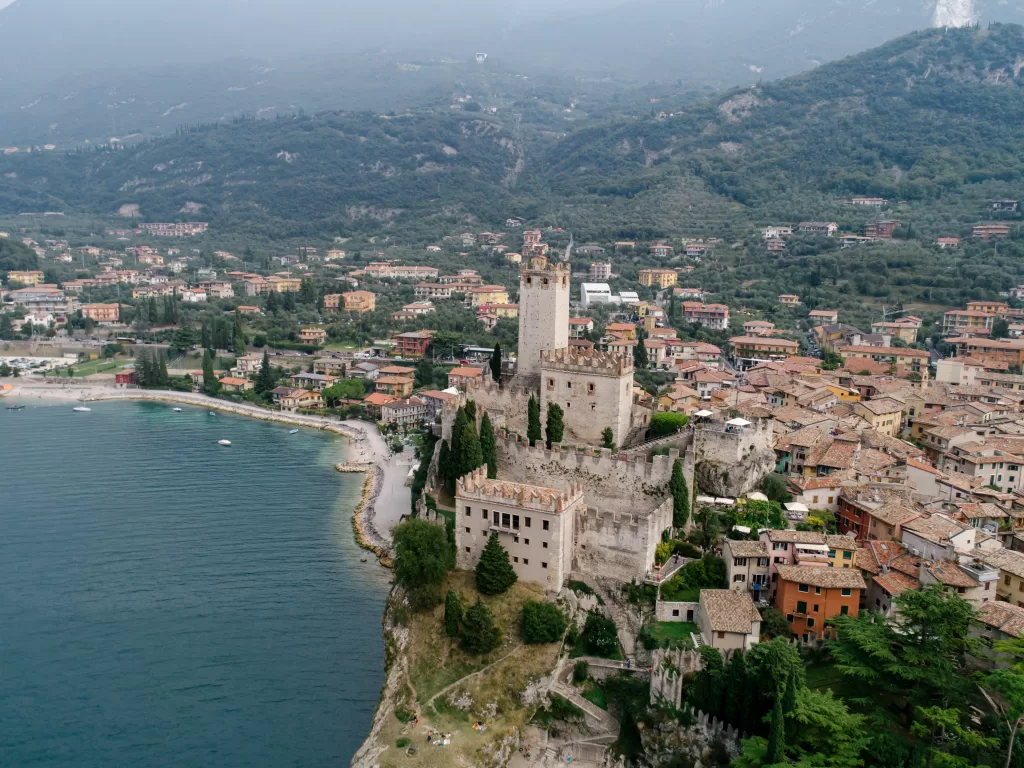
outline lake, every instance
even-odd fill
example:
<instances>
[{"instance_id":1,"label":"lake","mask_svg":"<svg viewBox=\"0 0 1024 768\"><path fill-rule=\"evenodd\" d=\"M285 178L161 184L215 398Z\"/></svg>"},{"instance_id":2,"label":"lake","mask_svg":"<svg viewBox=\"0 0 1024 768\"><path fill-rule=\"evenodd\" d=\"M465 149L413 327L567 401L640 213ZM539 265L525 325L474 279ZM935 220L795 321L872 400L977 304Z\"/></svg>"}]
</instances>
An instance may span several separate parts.
<instances>
[{"instance_id":1,"label":"lake","mask_svg":"<svg viewBox=\"0 0 1024 768\"><path fill-rule=\"evenodd\" d=\"M0 411L0 764L7 766L346 766L369 729L384 676L380 620L391 575L353 542L351 516L365 477L335 472L347 446L344 439L305 429L291 436L288 427L187 407L180 413L157 403L91 403L91 413L72 413L72 404L23 400L25 411Z\"/></svg>"}]
</instances>

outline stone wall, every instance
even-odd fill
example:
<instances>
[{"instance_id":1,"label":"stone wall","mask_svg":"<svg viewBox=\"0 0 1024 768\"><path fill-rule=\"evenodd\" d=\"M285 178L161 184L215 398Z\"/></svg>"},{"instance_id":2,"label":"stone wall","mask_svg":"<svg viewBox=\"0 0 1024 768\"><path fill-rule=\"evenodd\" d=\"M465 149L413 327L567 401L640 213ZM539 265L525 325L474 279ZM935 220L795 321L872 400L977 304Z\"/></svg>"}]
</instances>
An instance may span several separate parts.
<instances>
[{"instance_id":1,"label":"stone wall","mask_svg":"<svg viewBox=\"0 0 1024 768\"><path fill-rule=\"evenodd\" d=\"M587 447L583 449L556 445L550 451L540 445L531 448L526 441L506 434L498 434L498 453L499 477L559 489L567 489L572 482L582 482L588 505L612 511L635 512L656 507L666 495L673 464L676 458L682 458L685 476L692 481L694 464L691 450L682 454L677 450L649 459L643 455L623 455L604 449Z\"/></svg>"},{"instance_id":2,"label":"stone wall","mask_svg":"<svg viewBox=\"0 0 1024 768\"><path fill-rule=\"evenodd\" d=\"M478 415L482 418L482 409L487 411L495 429L504 428L525 437L527 430L529 396L535 395L540 403L539 393L527 380L517 377L505 382L500 388L490 377L485 377L483 382L469 386L466 391L465 398L473 400L478 406ZM545 418L542 413L542 429ZM450 419L454 420L454 409Z\"/></svg>"},{"instance_id":3,"label":"stone wall","mask_svg":"<svg viewBox=\"0 0 1024 768\"><path fill-rule=\"evenodd\" d=\"M633 401L633 362L631 358L616 354L589 350L555 349L541 351L541 412L543 421L552 402L557 404L563 409L566 440L582 444L600 445L604 428L611 428L613 443L622 445L631 429L631 412Z\"/></svg>"},{"instance_id":4,"label":"stone wall","mask_svg":"<svg viewBox=\"0 0 1024 768\"><path fill-rule=\"evenodd\" d=\"M759 487L764 476L775 470L776 459L773 447L773 429L770 419L758 419L755 423L739 432L726 432L723 425L713 424L695 430L694 444L695 468L698 492L708 495L731 497L738 497Z\"/></svg>"},{"instance_id":5,"label":"stone wall","mask_svg":"<svg viewBox=\"0 0 1024 768\"><path fill-rule=\"evenodd\" d=\"M656 621L675 622L696 622L699 606L699 602L671 602L658 600L656 604ZM688 619L688 612L692 612L691 617ZM678 611L678 615L673 615L673 611Z\"/></svg>"},{"instance_id":6,"label":"stone wall","mask_svg":"<svg viewBox=\"0 0 1024 768\"><path fill-rule=\"evenodd\" d=\"M698 671L703 667L699 652L679 649L657 649L653 652L650 694L650 704L655 705L661 699L678 709L682 702L683 682L685 677Z\"/></svg>"},{"instance_id":7,"label":"stone wall","mask_svg":"<svg viewBox=\"0 0 1024 768\"><path fill-rule=\"evenodd\" d=\"M672 525L672 499L668 498L652 510L645 513L612 512L591 508L577 512L575 523L575 542L572 572L574 577L585 581L589 578L601 578L624 582L643 578L654 562L655 550L663 532Z\"/></svg>"}]
</instances>

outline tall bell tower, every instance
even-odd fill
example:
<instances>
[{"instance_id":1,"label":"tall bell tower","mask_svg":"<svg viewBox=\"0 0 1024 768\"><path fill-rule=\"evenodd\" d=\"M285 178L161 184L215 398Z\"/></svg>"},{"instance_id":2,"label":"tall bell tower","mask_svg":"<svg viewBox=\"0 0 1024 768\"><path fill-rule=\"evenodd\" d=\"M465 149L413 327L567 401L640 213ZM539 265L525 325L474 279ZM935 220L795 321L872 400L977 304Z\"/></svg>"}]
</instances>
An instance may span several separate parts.
<instances>
[{"instance_id":1,"label":"tall bell tower","mask_svg":"<svg viewBox=\"0 0 1024 768\"><path fill-rule=\"evenodd\" d=\"M570 265L563 263L551 263L545 256L536 256L521 268L521 277L519 301L519 334L517 360L517 376L539 376L541 372L541 350L566 349L569 345L569 333Z\"/></svg>"}]
</instances>

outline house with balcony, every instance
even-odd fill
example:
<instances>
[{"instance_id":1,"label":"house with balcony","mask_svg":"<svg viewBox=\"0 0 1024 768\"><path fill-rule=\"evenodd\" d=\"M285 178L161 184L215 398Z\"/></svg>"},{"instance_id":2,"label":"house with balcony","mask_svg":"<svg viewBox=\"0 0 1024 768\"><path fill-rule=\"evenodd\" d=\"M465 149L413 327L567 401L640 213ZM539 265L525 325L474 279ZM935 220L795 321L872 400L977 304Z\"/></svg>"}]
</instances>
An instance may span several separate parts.
<instances>
[{"instance_id":1,"label":"house with balcony","mask_svg":"<svg viewBox=\"0 0 1024 768\"><path fill-rule=\"evenodd\" d=\"M726 539L722 545L723 557L726 567L729 589L750 593L754 601L759 601L762 595L767 596L770 584L770 563L767 545L764 540L751 541Z\"/></svg>"},{"instance_id":2,"label":"house with balcony","mask_svg":"<svg viewBox=\"0 0 1024 768\"><path fill-rule=\"evenodd\" d=\"M867 586L859 570L815 567L810 565L779 565L774 604L784 615L790 625L791 635L805 643L831 636L829 622L839 616L858 616L861 594Z\"/></svg>"}]
</instances>

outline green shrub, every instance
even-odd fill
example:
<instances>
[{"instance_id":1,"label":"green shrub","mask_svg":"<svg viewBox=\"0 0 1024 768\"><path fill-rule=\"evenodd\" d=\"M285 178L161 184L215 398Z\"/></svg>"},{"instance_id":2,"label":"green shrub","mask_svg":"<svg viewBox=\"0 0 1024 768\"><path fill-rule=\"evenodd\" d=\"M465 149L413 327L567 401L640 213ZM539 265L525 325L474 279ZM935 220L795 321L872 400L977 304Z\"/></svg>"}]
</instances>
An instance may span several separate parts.
<instances>
[{"instance_id":1,"label":"green shrub","mask_svg":"<svg viewBox=\"0 0 1024 768\"><path fill-rule=\"evenodd\" d=\"M582 634L587 652L592 655L603 657L611 657L618 654L618 637L615 623L596 611L592 611L588 615L586 623Z\"/></svg>"},{"instance_id":2,"label":"green shrub","mask_svg":"<svg viewBox=\"0 0 1024 768\"><path fill-rule=\"evenodd\" d=\"M396 747L400 749L404 749L410 745L411 741L408 737L401 737L396 742Z\"/></svg>"},{"instance_id":3,"label":"green shrub","mask_svg":"<svg viewBox=\"0 0 1024 768\"><path fill-rule=\"evenodd\" d=\"M553 604L537 601L528 601L523 605L521 618L524 639L527 644L552 643L560 640L566 625L565 619L561 611Z\"/></svg>"},{"instance_id":4,"label":"green shrub","mask_svg":"<svg viewBox=\"0 0 1024 768\"><path fill-rule=\"evenodd\" d=\"M586 661L580 660L575 663L573 673L573 680L577 683L581 683L587 679L588 673L588 665Z\"/></svg>"},{"instance_id":5,"label":"green shrub","mask_svg":"<svg viewBox=\"0 0 1024 768\"><path fill-rule=\"evenodd\" d=\"M648 433L648 438L652 439L673 434L687 425L689 420L685 414L673 413L656 413L651 418Z\"/></svg>"}]
</instances>

